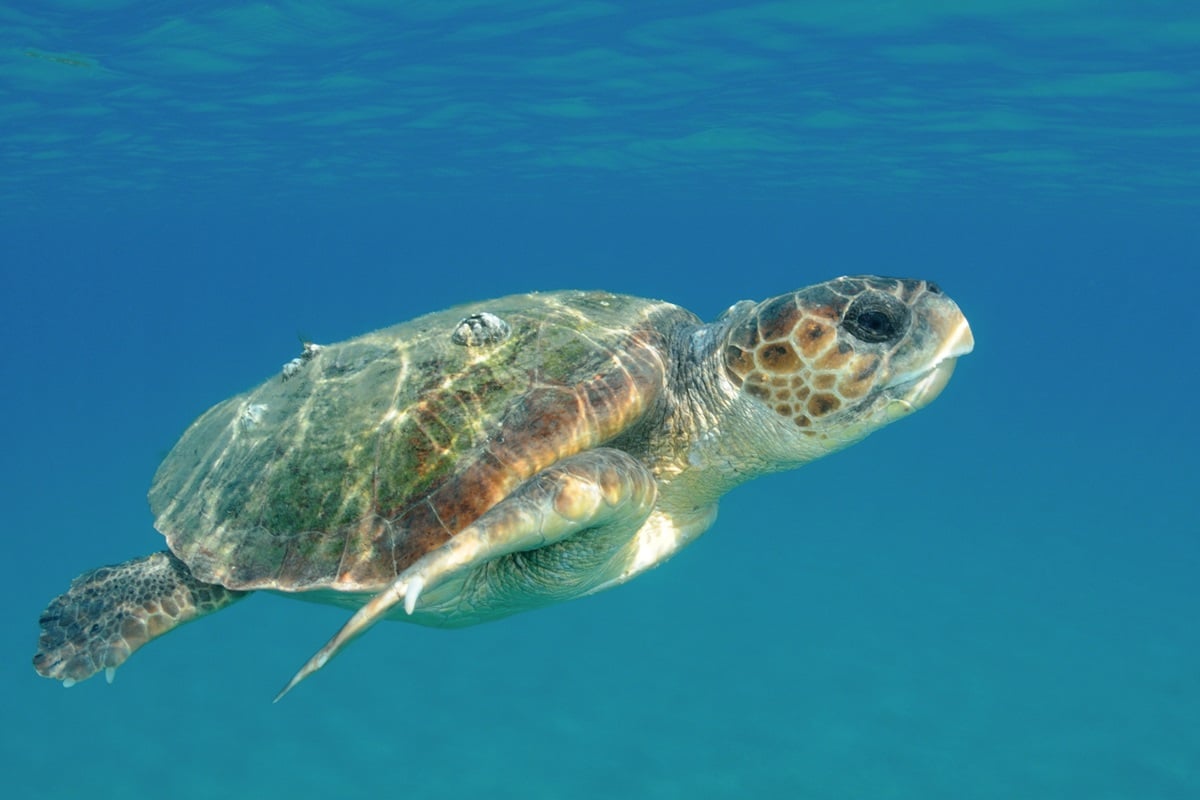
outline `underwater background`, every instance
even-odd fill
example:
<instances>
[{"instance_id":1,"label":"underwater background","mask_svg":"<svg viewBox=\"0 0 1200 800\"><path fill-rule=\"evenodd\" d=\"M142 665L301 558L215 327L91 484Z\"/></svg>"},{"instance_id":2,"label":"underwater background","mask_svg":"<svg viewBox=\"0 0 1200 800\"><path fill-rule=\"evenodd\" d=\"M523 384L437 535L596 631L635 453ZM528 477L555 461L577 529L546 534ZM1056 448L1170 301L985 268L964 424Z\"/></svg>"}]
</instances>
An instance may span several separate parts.
<instances>
[{"instance_id":1,"label":"underwater background","mask_svg":"<svg viewBox=\"0 0 1200 800\"><path fill-rule=\"evenodd\" d=\"M6 796L26 799L398 796L408 798L1052 798L1193 800L1200 796L1200 536L1197 412L1200 276L1200 9L1192 0L1134 3L1070 0L750 2L161 2L42 0L0 6L0 496L3 500L0 774ZM215 402L274 376L305 339L329 343L459 302L536 289L599 288L672 300L711 320L736 300L763 298L849 272L936 279L970 318L977 344L934 405L842 454L735 489L710 532L670 563L613 592L474 628L449 632L380 624L277 706L273 693L346 618L344 610L260 595L146 647L117 672L66 690L32 671L39 612L83 570L161 549L144 496L157 463L192 419Z\"/></svg>"}]
</instances>

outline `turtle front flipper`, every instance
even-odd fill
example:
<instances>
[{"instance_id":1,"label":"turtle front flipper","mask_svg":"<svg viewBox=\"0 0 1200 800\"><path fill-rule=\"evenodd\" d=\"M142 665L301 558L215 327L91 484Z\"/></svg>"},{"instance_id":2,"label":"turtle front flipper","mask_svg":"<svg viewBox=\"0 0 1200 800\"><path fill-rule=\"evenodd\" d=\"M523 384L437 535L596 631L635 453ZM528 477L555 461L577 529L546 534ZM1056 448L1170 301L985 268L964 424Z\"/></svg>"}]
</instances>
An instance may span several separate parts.
<instances>
[{"instance_id":1,"label":"turtle front flipper","mask_svg":"<svg viewBox=\"0 0 1200 800\"><path fill-rule=\"evenodd\" d=\"M276 702L305 678L325 665L337 652L402 602L408 615L426 610L453 617L456 611L468 607L473 615L499 617L583 595L614 579L614 555L631 540L652 511L657 495L657 482L645 466L622 450L599 448L564 458L532 477L440 547L419 558L361 608L331 640L306 663L276 697Z\"/></svg>"},{"instance_id":2,"label":"turtle front flipper","mask_svg":"<svg viewBox=\"0 0 1200 800\"><path fill-rule=\"evenodd\" d=\"M116 668L142 645L184 623L227 606L247 593L229 590L222 586L198 581L185 564L169 552L159 552L148 556L86 572L73 581L68 591L52 600L39 619L41 630L33 663L37 672L46 677L62 680L66 687L103 670L111 683Z\"/></svg>"}]
</instances>

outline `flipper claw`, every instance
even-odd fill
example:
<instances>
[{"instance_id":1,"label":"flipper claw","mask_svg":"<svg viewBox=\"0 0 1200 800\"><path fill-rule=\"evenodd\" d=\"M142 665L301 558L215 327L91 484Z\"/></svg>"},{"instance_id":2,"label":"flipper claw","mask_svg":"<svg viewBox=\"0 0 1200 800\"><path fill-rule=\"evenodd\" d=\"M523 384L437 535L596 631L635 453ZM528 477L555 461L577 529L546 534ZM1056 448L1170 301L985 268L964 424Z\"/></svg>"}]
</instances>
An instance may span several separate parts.
<instances>
[{"instance_id":1,"label":"flipper claw","mask_svg":"<svg viewBox=\"0 0 1200 800\"><path fill-rule=\"evenodd\" d=\"M404 602L405 610L408 615L412 615L416 607L418 598L425 585L425 579L421 576L417 575L410 582L407 589L404 594Z\"/></svg>"},{"instance_id":2,"label":"flipper claw","mask_svg":"<svg viewBox=\"0 0 1200 800\"><path fill-rule=\"evenodd\" d=\"M325 666L331 658L386 615L388 611L403 599L408 613L412 613L406 596L411 584L415 588L410 607L415 608L416 597L424 583L419 577L411 582L403 575L398 577L386 588L377 594L353 615L333 637L315 654L308 660L276 696L273 702L278 702L292 689L310 675Z\"/></svg>"}]
</instances>

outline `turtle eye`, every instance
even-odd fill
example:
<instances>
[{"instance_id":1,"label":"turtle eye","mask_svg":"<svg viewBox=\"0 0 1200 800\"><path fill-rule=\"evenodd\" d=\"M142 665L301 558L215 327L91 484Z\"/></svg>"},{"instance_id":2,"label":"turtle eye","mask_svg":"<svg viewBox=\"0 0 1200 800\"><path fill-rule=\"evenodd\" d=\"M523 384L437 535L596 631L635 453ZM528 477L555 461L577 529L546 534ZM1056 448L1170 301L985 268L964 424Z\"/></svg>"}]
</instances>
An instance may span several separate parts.
<instances>
[{"instance_id":1,"label":"turtle eye","mask_svg":"<svg viewBox=\"0 0 1200 800\"><path fill-rule=\"evenodd\" d=\"M902 302L891 295L873 292L858 296L846 310L843 320L843 327L851 334L863 342L874 343L890 341L900 336L907 328L911 315L909 308Z\"/></svg>"}]
</instances>

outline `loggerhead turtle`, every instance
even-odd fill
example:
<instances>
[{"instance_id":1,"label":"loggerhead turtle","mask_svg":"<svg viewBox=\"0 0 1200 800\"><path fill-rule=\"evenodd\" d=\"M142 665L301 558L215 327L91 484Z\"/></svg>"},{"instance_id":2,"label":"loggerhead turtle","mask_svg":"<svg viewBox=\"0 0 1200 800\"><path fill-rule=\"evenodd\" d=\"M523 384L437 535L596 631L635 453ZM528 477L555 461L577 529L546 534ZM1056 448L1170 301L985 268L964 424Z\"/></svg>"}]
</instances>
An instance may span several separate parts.
<instances>
[{"instance_id":1,"label":"loggerhead turtle","mask_svg":"<svg viewBox=\"0 0 1200 800\"><path fill-rule=\"evenodd\" d=\"M104 669L109 679L134 650L178 625L226 607L252 590L272 590L358 609L342 629L298 671L276 700L385 615L431 626L465 626L607 589L667 560L712 525L720 495L756 475L793 468L857 441L934 400L974 340L956 304L931 282L864 276L840 278L766 300L738 302L711 325L669 303L594 291L569 291L512 296L438 312L335 345L310 345L275 378L213 407L192 424L157 470L148 499L170 550L82 574L44 610L35 669L70 685Z\"/></svg>"}]
</instances>

